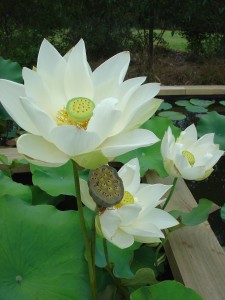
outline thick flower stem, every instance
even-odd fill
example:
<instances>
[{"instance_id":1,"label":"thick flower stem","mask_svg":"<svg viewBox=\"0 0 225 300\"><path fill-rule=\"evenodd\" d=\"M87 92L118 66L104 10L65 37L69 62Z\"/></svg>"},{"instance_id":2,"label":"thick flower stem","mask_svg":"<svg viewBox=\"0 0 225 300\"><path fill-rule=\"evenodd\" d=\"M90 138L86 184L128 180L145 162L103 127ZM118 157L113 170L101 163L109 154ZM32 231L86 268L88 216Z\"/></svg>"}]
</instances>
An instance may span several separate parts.
<instances>
[{"instance_id":1,"label":"thick flower stem","mask_svg":"<svg viewBox=\"0 0 225 300\"><path fill-rule=\"evenodd\" d=\"M103 245L105 257L107 266L106 267L106 268L113 280L118 291L119 290L121 294L122 295L124 300L126 300L130 299L129 294L126 288L121 285L120 280L113 275L113 271L112 266L110 262L108 250L107 243L107 241L104 237L103 240Z\"/></svg>"},{"instance_id":2,"label":"thick flower stem","mask_svg":"<svg viewBox=\"0 0 225 300\"><path fill-rule=\"evenodd\" d=\"M155 254L155 266L158 271L159 271L158 268L159 267L158 260L159 253L160 249L164 246L168 239L170 235L170 233L173 231L169 232L157 248Z\"/></svg>"},{"instance_id":3,"label":"thick flower stem","mask_svg":"<svg viewBox=\"0 0 225 300\"><path fill-rule=\"evenodd\" d=\"M76 164L74 163L73 162L74 181L76 190L77 202L80 220L81 227L83 235L84 242L87 260L88 264L89 272L90 282L92 293L93 300L97 300L97 290L96 283L95 268L95 264L93 260L92 254L91 247L89 240L84 216L82 203L81 198L79 176Z\"/></svg>"},{"instance_id":4,"label":"thick flower stem","mask_svg":"<svg viewBox=\"0 0 225 300\"><path fill-rule=\"evenodd\" d=\"M172 184L172 187L168 196L162 208L163 209L165 209L171 198L173 194L177 181L177 179L179 178L175 177Z\"/></svg>"},{"instance_id":5,"label":"thick flower stem","mask_svg":"<svg viewBox=\"0 0 225 300\"><path fill-rule=\"evenodd\" d=\"M105 257L107 266L107 268L111 270L111 267L109 257L108 251L107 242L105 238L103 238L103 245Z\"/></svg>"}]
</instances>

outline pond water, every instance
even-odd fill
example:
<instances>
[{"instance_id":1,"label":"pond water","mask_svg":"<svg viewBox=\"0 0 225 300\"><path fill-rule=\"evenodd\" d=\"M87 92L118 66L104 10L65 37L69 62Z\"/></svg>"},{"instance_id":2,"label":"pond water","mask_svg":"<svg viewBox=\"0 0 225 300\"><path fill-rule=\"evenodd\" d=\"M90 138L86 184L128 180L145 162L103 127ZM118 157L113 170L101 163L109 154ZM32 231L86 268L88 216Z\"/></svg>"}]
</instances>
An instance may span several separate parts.
<instances>
[{"instance_id":1,"label":"pond water","mask_svg":"<svg viewBox=\"0 0 225 300\"><path fill-rule=\"evenodd\" d=\"M202 198L206 198L221 206L225 203L225 156L223 156L215 166L214 171L208 178L202 181L190 181L186 180L186 183L193 195L197 202ZM199 120L203 114L189 112L183 107L175 105L175 102L179 100L190 100L191 98L209 100L215 100L214 104L208 107L208 111L216 111L221 114L225 116L225 106L220 105L220 101L225 99L225 95L211 95L210 98L207 94L207 96L172 96L174 97L168 96L164 97L165 101L173 105L172 110L185 114L186 118L183 120L177 121L173 121L174 125L181 128L182 130L189 126L189 125L193 123L196 125ZM220 216L220 209L209 215L209 222L221 245L225 247L225 222Z\"/></svg>"}]
</instances>

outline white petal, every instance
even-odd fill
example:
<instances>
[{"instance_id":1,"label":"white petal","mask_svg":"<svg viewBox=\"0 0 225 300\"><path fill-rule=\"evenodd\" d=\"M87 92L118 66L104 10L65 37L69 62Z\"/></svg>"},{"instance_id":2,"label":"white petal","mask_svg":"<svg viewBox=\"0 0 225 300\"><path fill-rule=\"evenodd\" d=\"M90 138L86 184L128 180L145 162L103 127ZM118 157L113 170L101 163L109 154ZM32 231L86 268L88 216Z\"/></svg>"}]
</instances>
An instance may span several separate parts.
<instances>
[{"instance_id":1,"label":"white petal","mask_svg":"<svg viewBox=\"0 0 225 300\"><path fill-rule=\"evenodd\" d=\"M20 84L10 81L2 79L0 81L0 89L1 91L0 100L5 109L18 125L25 130L34 134L38 135L40 134L38 130L34 124L33 123L31 118L30 117L25 111L22 105L21 104L20 97L24 97L25 95L24 86Z\"/></svg>"},{"instance_id":2,"label":"white petal","mask_svg":"<svg viewBox=\"0 0 225 300\"><path fill-rule=\"evenodd\" d=\"M93 112L93 115L90 120L87 129L87 131L97 132L102 141L106 139L109 136L112 129L120 116L121 112L115 107L118 102L119 101L114 98L108 98L99 103L96 107Z\"/></svg>"},{"instance_id":3,"label":"white petal","mask_svg":"<svg viewBox=\"0 0 225 300\"><path fill-rule=\"evenodd\" d=\"M83 40L80 40L78 44L74 47L69 56L67 66L65 77L65 87L67 99L69 100L76 97L85 97L93 100L93 85L92 80L90 76L89 70L89 66L87 60L85 46Z\"/></svg>"},{"instance_id":4,"label":"white petal","mask_svg":"<svg viewBox=\"0 0 225 300\"><path fill-rule=\"evenodd\" d=\"M169 228L175 226L179 224L179 222L167 212L161 209L160 209L155 208L150 211L146 210L141 216L143 218L148 218L149 222L149 224L153 224L160 229L164 229ZM146 221L145 225L148 226Z\"/></svg>"},{"instance_id":5,"label":"white petal","mask_svg":"<svg viewBox=\"0 0 225 300\"><path fill-rule=\"evenodd\" d=\"M103 235L107 238L105 239L111 240L113 236L119 227L121 223L121 221L119 215L117 214L117 210L110 209L106 209L100 216L99 218L101 226L101 228Z\"/></svg>"},{"instance_id":6,"label":"white petal","mask_svg":"<svg viewBox=\"0 0 225 300\"><path fill-rule=\"evenodd\" d=\"M124 82L121 84L118 97L120 100L118 107L123 110L126 106L128 102L129 105L128 101L132 103L130 100L130 98L140 86L146 79L146 77L137 77L135 78L129 79Z\"/></svg>"},{"instance_id":7,"label":"white petal","mask_svg":"<svg viewBox=\"0 0 225 300\"><path fill-rule=\"evenodd\" d=\"M127 226L133 222L138 216L141 210L141 206L137 204L127 204L129 205L125 205L120 208L117 209L117 212L121 219L121 226Z\"/></svg>"},{"instance_id":8,"label":"white petal","mask_svg":"<svg viewBox=\"0 0 225 300\"><path fill-rule=\"evenodd\" d=\"M139 190L136 194L137 202L141 204L144 208L152 209L160 204L161 201L160 200L165 193L171 188L171 185L155 184L145 184L142 188L142 183Z\"/></svg>"},{"instance_id":9,"label":"white petal","mask_svg":"<svg viewBox=\"0 0 225 300\"><path fill-rule=\"evenodd\" d=\"M69 159L69 157L63 153L57 148L52 144L47 141L41 137L30 134L23 134L17 141L17 146L18 152L24 155L28 158L36 160L34 163L42 165L43 162L46 163L51 166L58 166L66 163Z\"/></svg>"},{"instance_id":10,"label":"white petal","mask_svg":"<svg viewBox=\"0 0 225 300\"><path fill-rule=\"evenodd\" d=\"M149 146L159 141L159 140L151 131L143 129L136 129L131 131L114 136L106 140L101 146L103 154L108 157L115 157L125 153L132 150L142 147Z\"/></svg>"},{"instance_id":11,"label":"white petal","mask_svg":"<svg viewBox=\"0 0 225 300\"><path fill-rule=\"evenodd\" d=\"M64 87L64 80L63 82L65 71L66 65L66 61L50 43L46 40L44 40L40 48L37 65L37 72L40 76L45 85L48 89L50 97L51 98L47 100L52 104L52 109L55 113L65 105L67 99L65 94Z\"/></svg>"},{"instance_id":12,"label":"white petal","mask_svg":"<svg viewBox=\"0 0 225 300\"><path fill-rule=\"evenodd\" d=\"M37 72L45 76L47 75L50 76L54 73L59 64L61 64L64 59L54 47L54 46L45 39L44 39L41 45L38 56L37 67Z\"/></svg>"},{"instance_id":13,"label":"white petal","mask_svg":"<svg viewBox=\"0 0 225 300\"><path fill-rule=\"evenodd\" d=\"M93 80L95 88L95 93L94 98L95 102L99 102L101 100L105 98L112 97L118 97L119 91L119 86L123 81L129 65L130 59L129 52L122 52L112 57L99 66L93 73Z\"/></svg>"},{"instance_id":14,"label":"white petal","mask_svg":"<svg viewBox=\"0 0 225 300\"><path fill-rule=\"evenodd\" d=\"M163 158L173 159L175 154L173 150L175 143L175 138L172 133L172 131L170 127L169 126L166 132L163 137L161 144L161 153Z\"/></svg>"},{"instance_id":15,"label":"white petal","mask_svg":"<svg viewBox=\"0 0 225 300\"><path fill-rule=\"evenodd\" d=\"M124 126L122 129L126 128L126 130L128 130L139 127L150 118L152 117L160 105L163 101L164 100L156 99L152 99L147 102L141 105L135 109L133 109L128 113L127 111L126 113L126 117L124 117Z\"/></svg>"},{"instance_id":16,"label":"white petal","mask_svg":"<svg viewBox=\"0 0 225 300\"><path fill-rule=\"evenodd\" d=\"M127 191L131 193L133 195L135 195L140 185L140 167L139 162L137 158L134 158L124 165L118 172L119 177L122 179L124 186L125 191Z\"/></svg>"},{"instance_id":17,"label":"white petal","mask_svg":"<svg viewBox=\"0 0 225 300\"><path fill-rule=\"evenodd\" d=\"M127 233L136 237L139 237L139 241L141 241L141 237L145 237L144 238L148 237L152 237L163 238L164 236L164 235L160 229L156 226L153 224L149 222L145 222L142 220L139 222L135 222L137 223L132 224L132 226L125 226L121 228L121 229Z\"/></svg>"},{"instance_id":18,"label":"white petal","mask_svg":"<svg viewBox=\"0 0 225 300\"><path fill-rule=\"evenodd\" d=\"M200 166L196 167L192 167L184 168L179 170L181 174L182 178L189 180L196 180L200 178L204 177L206 169L205 166Z\"/></svg>"},{"instance_id":19,"label":"white petal","mask_svg":"<svg viewBox=\"0 0 225 300\"><path fill-rule=\"evenodd\" d=\"M208 169L209 169L213 167L224 154L224 151L220 150L218 150L214 152L212 157L209 161L208 159L206 166L205 164L207 170Z\"/></svg>"},{"instance_id":20,"label":"white petal","mask_svg":"<svg viewBox=\"0 0 225 300\"><path fill-rule=\"evenodd\" d=\"M49 113L53 115L57 112L57 107L54 107L54 105L51 101L51 96L50 92L51 92L46 85L46 84L41 78L39 74L35 71L31 70L27 68L23 68L23 73L24 83L26 94L34 102L42 109ZM64 100L60 98L59 99L55 99L55 101L59 101L62 100L60 104L61 108L62 107L66 104L62 101Z\"/></svg>"},{"instance_id":21,"label":"white petal","mask_svg":"<svg viewBox=\"0 0 225 300\"><path fill-rule=\"evenodd\" d=\"M71 156L79 155L80 154L87 153L94 150L99 144L101 139L100 138L96 133L92 132L88 132L81 128L79 128L75 126L59 126L54 128L51 132L51 139L58 148L62 151Z\"/></svg>"},{"instance_id":22,"label":"white petal","mask_svg":"<svg viewBox=\"0 0 225 300\"><path fill-rule=\"evenodd\" d=\"M160 84L158 83L147 83L138 88L134 94L132 96L130 101L133 108L136 109L136 108L144 103L145 103L152 99L159 93L160 89Z\"/></svg>"},{"instance_id":23,"label":"white petal","mask_svg":"<svg viewBox=\"0 0 225 300\"><path fill-rule=\"evenodd\" d=\"M51 138L50 133L53 128L57 126L56 125L54 121L46 112L42 110L34 103L30 101L26 98L21 98L20 100L24 109L26 112L31 118L33 122L33 123L40 133L45 139L50 141Z\"/></svg>"},{"instance_id":24,"label":"white petal","mask_svg":"<svg viewBox=\"0 0 225 300\"><path fill-rule=\"evenodd\" d=\"M184 144L183 145L183 147L186 148L190 146L193 143L197 141L197 132L196 128L194 124L192 124L188 127L183 131L182 131L180 135L176 141L178 143Z\"/></svg>"},{"instance_id":25,"label":"white petal","mask_svg":"<svg viewBox=\"0 0 225 300\"><path fill-rule=\"evenodd\" d=\"M134 242L134 238L133 236L128 234L120 229L118 229L113 237L110 239L111 243L112 243L121 249L124 249L130 247Z\"/></svg>"},{"instance_id":26,"label":"white petal","mask_svg":"<svg viewBox=\"0 0 225 300\"><path fill-rule=\"evenodd\" d=\"M88 185L86 181L82 179L80 179L80 183L81 197L83 204L89 208L90 210L94 211L96 207L96 205L89 193L89 190Z\"/></svg>"}]
</instances>

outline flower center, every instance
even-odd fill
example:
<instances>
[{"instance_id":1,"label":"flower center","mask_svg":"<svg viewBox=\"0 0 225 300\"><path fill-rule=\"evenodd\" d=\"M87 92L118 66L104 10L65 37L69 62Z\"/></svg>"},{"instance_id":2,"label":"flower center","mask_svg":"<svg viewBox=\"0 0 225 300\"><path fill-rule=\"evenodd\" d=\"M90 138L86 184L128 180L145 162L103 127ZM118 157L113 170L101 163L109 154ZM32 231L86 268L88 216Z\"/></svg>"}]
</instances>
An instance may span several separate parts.
<instances>
[{"instance_id":1,"label":"flower center","mask_svg":"<svg viewBox=\"0 0 225 300\"><path fill-rule=\"evenodd\" d=\"M187 151L183 151L182 154L185 158L186 157L190 165L193 166L195 163L195 158L193 154L191 152Z\"/></svg>"},{"instance_id":2,"label":"flower center","mask_svg":"<svg viewBox=\"0 0 225 300\"><path fill-rule=\"evenodd\" d=\"M134 199L133 195L129 192L128 191L124 191L124 195L120 203L116 204L115 207L115 208L119 208L125 205L130 204L134 204Z\"/></svg>"},{"instance_id":3,"label":"flower center","mask_svg":"<svg viewBox=\"0 0 225 300\"><path fill-rule=\"evenodd\" d=\"M90 171L89 174L88 180L89 192L91 196L97 205L101 207L111 207L119 203L122 199L124 194L124 190L123 183L121 179L118 175L116 170L113 168L109 166L103 166L101 167Z\"/></svg>"},{"instance_id":4,"label":"flower center","mask_svg":"<svg viewBox=\"0 0 225 300\"><path fill-rule=\"evenodd\" d=\"M70 100L69 100L66 106L60 110L58 112L56 116L57 124L60 125L73 125L86 129L89 121L93 114L93 109L94 111L95 106L94 102L87 98L81 97L77 97Z\"/></svg>"}]
</instances>

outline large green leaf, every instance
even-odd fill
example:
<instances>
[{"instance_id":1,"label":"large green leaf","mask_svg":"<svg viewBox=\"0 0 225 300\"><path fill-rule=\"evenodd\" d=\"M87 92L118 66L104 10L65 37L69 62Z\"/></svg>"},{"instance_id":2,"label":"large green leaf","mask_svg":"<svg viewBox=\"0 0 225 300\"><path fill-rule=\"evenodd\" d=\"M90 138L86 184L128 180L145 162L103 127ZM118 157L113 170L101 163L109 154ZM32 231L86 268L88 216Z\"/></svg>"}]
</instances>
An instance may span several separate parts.
<instances>
[{"instance_id":1,"label":"large green leaf","mask_svg":"<svg viewBox=\"0 0 225 300\"><path fill-rule=\"evenodd\" d=\"M134 273L138 271L137 270L144 268L151 268L156 273L158 272L158 268L156 268L155 263L156 256L154 248L150 247L146 245L142 245L140 248L134 251L134 257L131 265L131 269ZM163 274L162 264L159 266L160 272L162 272Z\"/></svg>"},{"instance_id":2,"label":"large green leaf","mask_svg":"<svg viewBox=\"0 0 225 300\"><path fill-rule=\"evenodd\" d=\"M54 168L42 167L34 165L31 165L31 171L33 175L32 177L33 181L33 184L38 186L39 187L47 193L52 196L57 196L62 194L65 195L75 195L75 188L74 183L73 168L72 161L69 161L69 162L60 167Z\"/></svg>"},{"instance_id":3,"label":"large green leaf","mask_svg":"<svg viewBox=\"0 0 225 300\"><path fill-rule=\"evenodd\" d=\"M141 176L143 176L148 169L154 169L162 177L168 176L164 168L163 163L162 157L160 152L161 142L159 142L149 147L140 148L136 150L127 153L116 158L115 160L120 162L125 163L132 159L136 157L139 159ZM171 121L165 118L155 117L145 123L142 127L151 131L154 132L159 139L162 139L168 127L170 126L174 134L177 138L181 130L173 125Z\"/></svg>"},{"instance_id":4,"label":"large green leaf","mask_svg":"<svg viewBox=\"0 0 225 300\"><path fill-rule=\"evenodd\" d=\"M200 199L199 202L198 206L192 209L189 213L177 211L172 211L171 214L175 217L181 217L182 222L184 225L191 226L197 225L207 220L208 218L209 213L211 209L213 202L207 199Z\"/></svg>"},{"instance_id":5,"label":"large green leaf","mask_svg":"<svg viewBox=\"0 0 225 300\"><path fill-rule=\"evenodd\" d=\"M140 286L149 285L157 283L157 281L155 277L155 274L153 270L149 268L142 268L136 271L134 278L128 280L123 278L122 283L125 286L133 287L131 286Z\"/></svg>"},{"instance_id":6,"label":"large green leaf","mask_svg":"<svg viewBox=\"0 0 225 300\"><path fill-rule=\"evenodd\" d=\"M222 219L225 220L225 204L221 207L220 214Z\"/></svg>"},{"instance_id":7,"label":"large green leaf","mask_svg":"<svg viewBox=\"0 0 225 300\"><path fill-rule=\"evenodd\" d=\"M134 275L130 268L130 265L133 258L134 253L134 249L135 250L140 247L140 243L135 243L130 247L125 249L121 249L108 242L107 241L107 246L109 255L109 259L112 264L113 262L113 272L116 277L119 277L129 279L134 277ZM103 246L103 242L102 238L98 237L97 236L96 245L96 265L99 267L104 267L106 266L106 262L105 257Z\"/></svg>"},{"instance_id":8,"label":"large green leaf","mask_svg":"<svg viewBox=\"0 0 225 300\"><path fill-rule=\"evenodd\" d=\"M23 81L22 76L22 70L19 64L8 59L6 60L2 57L0 55L0 78L6 79L20 83L24 82Z\"/></svg>"},{"instance_id":9,"label":"large green leaf","mask_svg":"<svg viewBox=\"0 0 225 300\"><path fill-rule=\"evenodd\" d=\"M83 241L79 223L78 213L73 211L61 212L57 210L52 206L48 205L31 206L19 199L9 196L4 196L0 202L0 230L1 234L0 253L0 299L9 300L33 300L37 299L44 300L72 300L76 299L85 300L91 299L90 294L88 272L84 258Z\"/></svg>"},{"instance_id":10,"label":"large green leaf","mask_svg":"<svg viewBox=\"0 0 225 300\"><path fill-rule=\"evenodd\" d=\"M182 284L175 281L164 281L162 282L148 287L144 287L140 288L131 294L131 300L145 300L149 299L154 300L203 300L203 298L190 288L187 288L183 285Z\"/></svg>"},{"instance_id":11,"label":"large green leaf","mask_svg":"<svg viewBox=\"0 0 225 300\"><path fill-rule=\"evenodd\" d=\"M221 115L218 113L214 111L213 111L211 112L210 112L204 116L201 117L197 125L197 130L199 135L202 136L207 133L215 133L215 143L220 144L221 148L221 149L225 150L225 116Z\"/></svg>"},{"instance_id":12,"label":"large green leaf","mask_svg":"<svg viewBox=\"0 0 225 300\"><path fill-rule=\"evenodd\" d=\"M31 203L31 190L29 186L26 186L22 184L14 182L11 178L7 176L0 170L0 203L1 201L1 197L5 196L6 195L10 195L19 197L23 200Z\"/></svg>"}]
</instances>

